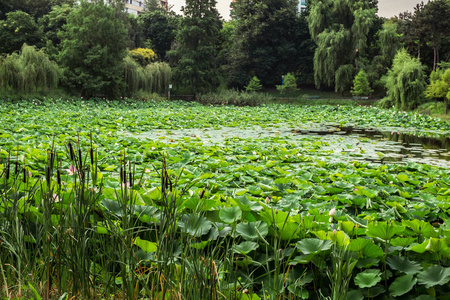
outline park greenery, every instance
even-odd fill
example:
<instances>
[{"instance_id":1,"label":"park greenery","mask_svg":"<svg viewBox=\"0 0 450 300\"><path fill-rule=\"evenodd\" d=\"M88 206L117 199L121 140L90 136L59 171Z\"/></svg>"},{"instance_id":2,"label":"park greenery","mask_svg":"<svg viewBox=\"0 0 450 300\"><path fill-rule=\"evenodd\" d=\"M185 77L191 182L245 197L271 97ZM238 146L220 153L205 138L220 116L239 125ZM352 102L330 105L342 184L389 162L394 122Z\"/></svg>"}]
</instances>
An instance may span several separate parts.
<instances>
[{"instance_id":1,"label":"park greenery","mask_svg":"<svg viewBox=\"0 0 450 300\"><path fill-rule=\"evenodd\" d=\"M0 81L3 93L10 94L37 91L53 92L56 88L68 95L88 97L106 97L111 99L147 95L148 100L152 97L149 93L167 91L168 87L147 89L139 75L130 76L130 57L144 68L154 63L166 63L172 70L162 76L169 79L163 84L172 84L175 94L192 94L198 97L202 94L223 92L227 89L245 89L254 77L258 78L263 88L269 90L281 86L283 74L292 74L296 79L296 85L338 92L344 97L359 89L354 87L355 80L362 69L366 74L369 86L367 96L382 99L381 106L386 107L393 105L399 109L414 109L429 99L442 102L447 106L447 93L425 92L430 84L437 87L431 80L433 72L445 72L450 55L450 41L447 34L450 28L450 2L446 0L435 0L412 7L412 12L401 12L394 18L384 19L377 16L378 0L309 1L307 10L301 13L297 12L297 0L234 1L231 5L232 20L223 22L216 8L216 0L187 0L181 16L170 11L156 0L146 0L147 10L137 16L125 13L123 0L74 1L70 0L20 0L15 2L1 1L0 6L0 48L2 68L9 68L13 65L30 69L18 55L26 43L47 56L44 60L49 64L56 64L60 68L57 83L47 86L45 80L35 83L41 86L20 88L11 72L4 71ZM408 78L395 78L404 71L409 73ZM145 76L156 77L161 75L146 72ZM34 73L40 77L41 68ZM21 86L31 84L25 81Z\"/></svg>"},{"instance_id":2,"label":"park greenery","mask_svg":"<svg viewBox=\"0 0 450 300\"><path fill-rule=\"evenodd\" d=\"M377 16L378 0L309 0L306 12L297 12L297 0L235 0L231 5L232 20L224 21L216 10L217 0L186 0L182 16L170 11L157 0L145 0L147 10L136 16L125 12L125 0L0 0L0 273L0 299L219 299L242 300L275 299L405 299L412 300L447 299L450 292L450 122L414 111L448 110L450 94L450 0L435 0L420 4L388 20Z\"/></svg>"}]
</instances>

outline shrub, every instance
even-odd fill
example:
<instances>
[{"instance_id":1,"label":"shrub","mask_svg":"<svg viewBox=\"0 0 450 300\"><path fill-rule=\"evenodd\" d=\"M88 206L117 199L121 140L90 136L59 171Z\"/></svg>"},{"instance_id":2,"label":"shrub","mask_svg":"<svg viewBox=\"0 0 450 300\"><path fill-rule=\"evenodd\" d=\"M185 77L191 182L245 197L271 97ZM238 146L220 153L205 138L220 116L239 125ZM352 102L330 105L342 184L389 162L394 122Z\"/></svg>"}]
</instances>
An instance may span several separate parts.
<instances>
[{"instance_id":1,"label":"shrub","mask_svg":"<svg viewBox=\"0 0 450 300\"><path fill-rule=\"evenodd\" d=\"M136 48L138 49L131 50L130 53L130 57L139 64L144 67L153 62L157 59L157 56L153 50L145 48Z\"/></svg>"},{"instance_id":2,"label":"shrub","mask_svg":"<svg viewBox=\"0 0 450 300\"><path fill-rule=\"evenodd\" d=\"M228 90L218 93L213 93L201 94L196 97L196 100L200 103L206 105L223 105L246 106L257 106L268 102L273 100L273 97L267 94L252 92L240 92L236 90Z\"/></svg>"},{"instance_id":3,"label":"shrub","mask_svg":"<svg viewBox=\"0 0 450 300\"><path fill-rule=\"evenodd\" d=\"M20 52L7 55L4 59L0 61L0 88L7 90L11 90L22 93L26 93L41 90L46 90L52 88L56 88L59 82L61 71L56 62L50 60L47 55L43 50L38 50L33 46L29 46L24 44Z\"/></svg>"},{"instance_id":4,"label":"shrub","mask_svg":"<svg viewBox=\"0 0 450 300\"><path fill-rule=\"evenodd\" d=\"M367 75L362 69L355 77L353 84L354 86L351 92L353 96L367 96L374 90L370 88L368 78L367 80Z\"/></svg>"},{"instance_id":5,"label":"shrub","mask_svg":"<svg viewBox=\"0 0 450 300\"><path fill-rule=\"evenodd\" d=\"M283 84L281 85L276 85L277 90L279 90L281 94L297 90L297 88L296 79L294 75L290 73L287 73L283 78Z\"/></svg>"},{"instance_id":6,"label":"shrub","mask_svg":"<svg viewBox=\"0 0 450 300\"><path fill-rule=\"evenodd\" d=\"M248 85L245 88L247 92L256 91L258 91L262 89L262 84L261 86L260 81L255 75L250 81Z\"/></svg>"}]
</instances>

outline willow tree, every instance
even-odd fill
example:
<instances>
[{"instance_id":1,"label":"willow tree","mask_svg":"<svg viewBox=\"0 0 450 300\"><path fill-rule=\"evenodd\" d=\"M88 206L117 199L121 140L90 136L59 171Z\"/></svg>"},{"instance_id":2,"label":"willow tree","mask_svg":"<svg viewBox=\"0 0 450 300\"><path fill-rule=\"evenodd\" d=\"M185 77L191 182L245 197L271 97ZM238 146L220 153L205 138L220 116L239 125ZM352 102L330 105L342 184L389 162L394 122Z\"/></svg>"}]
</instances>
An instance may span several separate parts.
<instances>
[{"instance_id":1,"label":"willow tree","mask_svg":"<svg viewBox=\"0 0 450 300\"><path fill-rule=\"evenodd\" d=\"M414 58L409 55L405 49L399 50L394 59L392 67L384 79L387 92L386 98L381 101L381 105L385 107L395 106L398 109L406 110L407 109L413 109L423 102L426 80L425 68L421 63L418 58Z\"/></svg>"},{"instance_id":2,"label":"willow tree","mask_svg":"<svg viewBox=\"0 0 450 300\"><path fill-rule=\"evenodd\" d=\"M47 55L42 49L38 50L33 46L24 45L19 53L15 52L7 56L2 60L0 60L0 87L4 90L10 90L22 93L26 93L41 90L46 90L54 88L58 85L61 71L56 62L50 60Z\"/></svg>"},{"instance_id":3,"label":"willow tree","mask_svg":"<svg viewBox=\"0 0 450 300\"><path fill-rule=\"evenodd\" d=\"M448 101L450 97L450 69L443 70L438 69L435 71L433 71L430 77L430 83L426 89L425 94L427 98L436 99L440 99L438 98L444 99L444 106L446 116L448 113Z\"/></svg>"},{"instance_id":4,"label":"willow tree","mask_svg":"<svg viewBox=\"0 0 450 300\"><path fill-rule=\"evenodd\" d=\"M124 60L124 81L126 85L126 92L129 97L140 91L148 93L152 93L167 94L171 80L172 74L170 66L166 63L162 62L158 62L147 64L146 66L142 66L131 58L129 55Z\"/></svg>"},{"instance_id":5,"label":"willow tree","mask_svg":"<svg viewBox=\"0 0 450 300\"><path fill-rule=\"evenodd\" d=\"M376 17L376 2L368 0L312 0L308 2L310 9L310 14L308 18L309 29L312 37L317 46L314 55L314 76L316 87L320 88L323 86L330 87L334 87L336 91L343 92L349 90L356 71L359 67L359 59L366 55L368 34L371 27Z\"/></svg>"}]
</instances>

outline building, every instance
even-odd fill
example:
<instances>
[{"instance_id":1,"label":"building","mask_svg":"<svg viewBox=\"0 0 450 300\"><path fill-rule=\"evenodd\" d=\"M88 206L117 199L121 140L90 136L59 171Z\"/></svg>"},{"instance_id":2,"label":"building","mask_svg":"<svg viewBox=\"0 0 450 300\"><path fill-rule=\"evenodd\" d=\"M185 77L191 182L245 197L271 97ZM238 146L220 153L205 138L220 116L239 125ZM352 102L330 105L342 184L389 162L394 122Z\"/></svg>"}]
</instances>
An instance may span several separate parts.
<instances>
[{"instance_id":1,"label":"building","mask_svg":"<svg viewBox=\"0 0 450 300\"><path fill-rule=\"evenodd\" d=\"M299 13L305 11L307 6L307 0L299 0L298 9L298 11ZM230 14L231 18L234 18L234 14L232 10L230 10ZM232 0L232 2L235 2L235 0Z\"/></svg>"},{"instance_id":2,"label":"building","mask_svg":"<svg viewBox=\"0 0 450 300\"><path fill-rule=\"evenodd\" d=\"M125 11L131 14L137 15L145 10L146 6L145 1L143 0L124 0L125 2ZM167 8L168 6L168 0L160 0L161 5Z\"/></svg>"},{"instance_id":3,"label":"building","mask_svg":"<svg viewBox=\"0 0 450 300\"><path fill-rule=\"evenodd\" d=\"M298 11L301 12L305 11L306 9L307 4L307 0L299 0Z\"/></svg>"}]
</instances>

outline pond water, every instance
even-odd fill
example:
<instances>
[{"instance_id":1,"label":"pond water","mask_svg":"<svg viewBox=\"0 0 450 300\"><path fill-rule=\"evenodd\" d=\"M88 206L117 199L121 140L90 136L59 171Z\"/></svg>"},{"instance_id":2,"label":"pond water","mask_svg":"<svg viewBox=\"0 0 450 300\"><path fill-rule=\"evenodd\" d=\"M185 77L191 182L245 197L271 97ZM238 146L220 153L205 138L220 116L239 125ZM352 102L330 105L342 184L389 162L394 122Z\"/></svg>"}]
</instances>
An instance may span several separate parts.
<instances>
[{"instance_id":1,"label":"pond water","mask_svg":"<svg viewBox=\"0 0 450 300\"><path fill-rule=\"evenodd\" d=\"M216 128L165 130L154 130L137 134L131 133L125 133L126 135L141 139L155 139L167 142L181 142L186 139L209 144L221 144L233 138L244 139L256 139L266 143L272 138L284 140L288 143L296 143L300 144L307 142L320 142L321 146L315 154L331 161L364 161L377 164L391 163L404 164L408 162L422 163L446 167L450 167L450 137L436 138L416 136L414 132L409 132L403 128L387 128L380 130L367 128L341 127L330 124L306 124L297 129L284 125L268 126L270 127L253 126L249 128L228 127Z\"/></svg>"}]
</instances>

